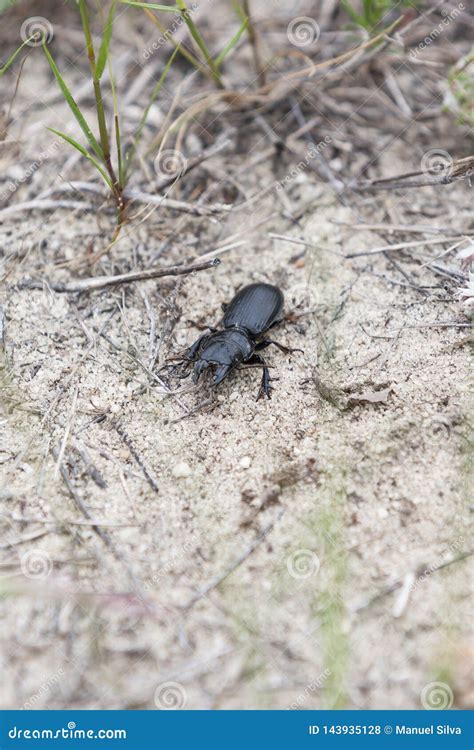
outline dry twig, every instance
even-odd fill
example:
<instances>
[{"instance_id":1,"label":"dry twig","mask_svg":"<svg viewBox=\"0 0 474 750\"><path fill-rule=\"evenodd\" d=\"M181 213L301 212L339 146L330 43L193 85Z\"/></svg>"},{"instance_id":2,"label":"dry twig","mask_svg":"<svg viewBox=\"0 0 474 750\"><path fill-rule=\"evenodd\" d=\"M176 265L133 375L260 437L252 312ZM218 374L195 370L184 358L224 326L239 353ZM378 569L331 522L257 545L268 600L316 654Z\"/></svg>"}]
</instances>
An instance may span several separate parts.
<instances>
[{"instance_id":1,"label":"dry twig","mask_svg":"<svg viewBox=\"0 0 474 750\"><path fill-rule=\"evenodd\" d=\"M43 289L46 287L58 293L95 291L109 287L137 281L150 280L150 279L189 274L215 267L221 263L219 257L208 261L194 264L188 266L184 265L171 266L158 269L151 269L112 276L95 277L68 283L29 280L22 282L18 285L18 289Z\"/></svg>"}]
</instances>

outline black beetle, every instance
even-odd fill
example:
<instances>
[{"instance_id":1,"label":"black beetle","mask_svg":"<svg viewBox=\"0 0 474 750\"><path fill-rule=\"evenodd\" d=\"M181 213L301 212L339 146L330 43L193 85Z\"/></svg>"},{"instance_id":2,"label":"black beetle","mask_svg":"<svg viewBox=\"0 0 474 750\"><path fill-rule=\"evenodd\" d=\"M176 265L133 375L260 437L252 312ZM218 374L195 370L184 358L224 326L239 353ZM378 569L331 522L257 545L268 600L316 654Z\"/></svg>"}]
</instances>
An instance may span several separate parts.
<instances>
[{"instance_id":1,"label":"black beetle","mask_svg":"<svg viewBox=\"0 0 474 750\"><path fill-rule=\"evenodd\" d=\"M228 305L223 305L224 316L221 322L222 330L209 327L210 333L203 334L184 354L184 363L193 363L193 380L195 384L204 370L210 368L214 371L213 380L214 385L221 383L227 375L242 363L262 367L263 371L262 379L256 400L264 395L270 398L270 375L264 359L255 352L273 344L286 354L296 350L287 348L274 340L263 338L266 332L281 321L284 299L283 294L278 287L265 283L253 283L242 288L234 297Z\"/></svg>"}]
</instances>

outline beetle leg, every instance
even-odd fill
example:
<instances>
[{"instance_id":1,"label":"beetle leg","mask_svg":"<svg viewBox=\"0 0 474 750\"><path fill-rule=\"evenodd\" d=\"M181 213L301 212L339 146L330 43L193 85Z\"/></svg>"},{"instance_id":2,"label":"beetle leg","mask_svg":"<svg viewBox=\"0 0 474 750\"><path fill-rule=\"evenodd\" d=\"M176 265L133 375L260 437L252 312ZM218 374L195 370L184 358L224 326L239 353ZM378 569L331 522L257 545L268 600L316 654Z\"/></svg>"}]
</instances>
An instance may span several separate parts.
<instances>
[{"instance_id":1,"label":"beetle leg","mask_svg":"<svg viewBox=\"0 0 474 750\"><path fill-rule=\"evenodd\" d=\"M290 348L283 345L273 340L267 339L262 339L256 346L257 351L265 348L272 344L276 346L278 349L287 354L295 352L299 352L303 353L303 350L295 348Z\"/></svg>"},{"instance_id":2,"label":"beetle leg","mask_svg":"<svg viewBox=\"0 0 474 750\"><path fill-rule=\"evenodd\" d=\"M187 377L189 374L189 361L185 360L181 358L174 358L175 361L171 361L166 363L160 367L156 372L160 373L166 370L170 376L175 377L181 379Z\"/></svg>"},{"instance_id":3,"label":"beetle leg","mask_svg":"<svg viewBox=\"0 0 474 750\"><path fill-rule=\"evenodd\" d=\"M270 384L270 374L269 369L266 364L264 359L258 355L254 354L251 359L247 360L246 364L254 365L260 365L263 369L262 378L259 390L257 396L256 400L258 400L264 396L266 396L269 400L271 397L271 391L272 387Z\"/></svg>"}]
</instances>

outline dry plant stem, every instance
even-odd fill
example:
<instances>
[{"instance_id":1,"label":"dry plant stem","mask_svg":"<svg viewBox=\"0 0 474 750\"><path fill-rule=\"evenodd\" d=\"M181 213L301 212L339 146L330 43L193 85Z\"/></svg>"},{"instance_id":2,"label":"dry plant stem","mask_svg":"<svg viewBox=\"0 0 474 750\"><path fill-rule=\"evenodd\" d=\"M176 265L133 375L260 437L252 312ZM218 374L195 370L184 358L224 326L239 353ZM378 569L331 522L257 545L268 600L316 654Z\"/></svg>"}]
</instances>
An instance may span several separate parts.
<instances>
[{"instance_id":1,"label":"dry plant stem","mask_svg":"<svg viewBox=\"0 0 474 750\"><path fill-rule=\"evenodd\" d=\"M221 102L225 103L230 107L238 107L262 104L266 105L273 104L287 96L289 92L305 80L314 76L316 72L341 63L352 58L359 52L381 41L401 23L403 17L400 17L389 27L378 35L358 46L330 59L283 76L261 87L254 92L249 94L244 92L232 90L214 92L206 95L183 112L167 127L161 139L162 150L171 132L182 124L204 111ZM362 58L358 64L362 64Z\"/></svg>"},{"instance_id":2,"label":"dry plant stem","mask_svg":"<svg viewBox=\"0 0 474 750\"><path fill-rule=\"evenodd\" d=\"M262 531L255 541L239 556L229 568L197 593L185 607L186 611L191 608L202 598L207 596L211 591L215 589L246 561L251 554L256 550L269 534L285 512L285 508L281 508L275 520L271 521Z\"/></svg>"},{"instance_id":3,"label":"dry plant stem","mask_svg":"<svg viewBox=\"0 0 474 750\"><path fill-rule=\"evenodd\" d=\"M266 83L266 72L265 67L262 62L262 58L260 46L260 39L255 29L250 8L250 0L243 0L243 10L248 19L248 34L251 42L254 59L255 68L257 76L258 84L263 87Z\"/></svg>"},{"instance_id":4,"label":"dry plant stem","mask_svg":"<svg viewBox=\"0 0 474 750\"><path fill-rule=\"evenodd\" d=\"M134 592L141 600L146 608L151 608L143 594L141 585L130 566L121 553L116 548L108 532L93 523L92 522L91 527L118 562L120 562L127 574L134 588ZM81 512L86 520L93 521L90 513L79 495L75 490L64 464L60 462L60 456L59 451L55 448L51 449L53 457L59 464L59 471L71 498L76 506Z\"/></svg>"},{"instance_id":5,"label":"dry plant stem","mask_svg":"<svg viewBox=\"0 0 474 750\"><path fill-rule=\"evenodd\" d=\"M44 281L26 281L19 285L19 289L42 289L46 286L52 290L59 293L94 291L109 287L132 282L172 276L184 275L215 267L221 263L220 259L216 258L206 262L193 264L188 266L183 265L173 266L157 269L151 269L144 271L132 272L115 276L107 276L84 279L69 283L59 283Z\"/></svg>"},{"instance_id":6,"label":"dry plant stem","mask_svg":"<svg viewBox=\"0 0 474 750\"><path fill-rule=\"evenodd\" d=\"M87 211L94 208L91 204L68 200L32 200L12 205L0 210L0 220L12 215L26 211L38 210L41 211L55 211L56 209L79 210Z\"/></svg>"},{"instance_id":7,"label":"dry plant stem","mask_svg":"<svg viewBox=\"0 0 474 750\"><path fill-rule=\"evenodd\" d=\"M208 205L191 204L183 201L157 196L139 191L131 190L124 192L127 200L140 202L155 206L159 206L200 216L208 216L214 214L219 214L232 208L232 205L221 204L206 206Z\"/></svg>"},{"instance_id":8,"label":"dry plant stem","mask_svg":"<svg viewBox=\"0 0 474 750\"><path fill-rule=\"evenodd\" d=\"M385 230L389 232L409 233L444 234L452 232L452 228L446 227L431 227L427 225L392 224L366 223L348 224L350 223L338 220L334 220L331 222L338 226L349 226L353 229L365 231L370 230ZM472 232L464 232L465 236L468 237L472 235Z\"/></svg>"},{"instance_id":9,"label":"dry plant stem","mask_svg":"<svg viewBox=\"0 0 474 750\"><path fill-rule=\"evenodd\" d=\"M42 193L42 199L37 201L31 201L13 206L0 210L0 219L4 216L24 210L36 208L46 210L63 207L80 208L86 209L93 207L89 204L83 204L73 201L63 201L43 200L51 195L61 192L78 191L86 191L101 195L105 199L107 195L106 191L102 186L92 182L70 181L63 186L56 186ZM128 202L138 202L154 206L171 209L200 216L209 216L213 214L219 214L225 211L229 211L233 208L232 204L219 204L205 205L193 204L136 190L129 189L124 192L124 196Z\"/></svg>"},{"instance_id":10,"label":"dry plant stem","mask_svg":"<svg viewBox=\"0 0 474 750\"><path fill-rule=\"evenodd\" d=\"M53 447L51 450L52 456L59 467L59 471L71 497L75 505L87 520L92 520L90 515L80 496L76 492L71 482L68 474L61 460L60 451ZM94 529L100 538L107 544L104 537L106 536L101 531L99 527L94 527Z\"/></svg>"},{"instance_id":11,"label":"dry plant stem","mask_svg":"<svg viewBox=\"0 0 474 750\"><path fill-rule=\"evenodd\" d=\"M346 255L345 258L349 259L359 257L372 255L415 247L418 247L426 245L430 245L443 244L456 241L456 238L450 237L442 237L444 238L428 239L409 242L405 242L378 247L370 250L351 253Z\"/></svg>"},{"instance_id":12,"label":"dry plant stem","mask_svg":"<svg viewBox=\"0 0 474 750\"><path fill-rule=\"evenodd\" d=\"M226 140L211 147L205 150L200 154L187 160L187 164L180 177L183 177L193 169L200 165L207 160L215 156L226 149L227 149L231 142L228 138ZM157 186L160 191L176 182L176 177L166 177L158 182Z\"/></svg>"},{"instance_id":13,"label":"dry plant stem","mask_svg":"<svg viewBox=\"0 0 474 750\"><path fill-rule=\"evenodd\" d=\"M396 581L394 584L383 589L369 600L355 607L351 612L356 613L368 608L386 596L398 590L403 584L404 579ZM474 554L474 551L468 550L449 560L438 565L431 570L431 574L439 571L459 562L466 560ZM415 573L415 580L418 575L423 575L424 567L422 566Z\"/></svg>"},{"instance_id":14,"label":"dry plant stem","mask_svg":"<svg viewBox=\"0 0 474 750\"><path fill-rule=\"evenodd\" d=\"M393 190L401 188L408 188L438 185L445 185L450 184L457 180L471 177L474 173L474 156L469 156L464 158L456 160L448 170L444 171L438 175L429 176L422 172L412 172L392 177L373 180L356 180L349 184L349 188L356 191L375 190ZM420 175L425 175L417 179Z\"/></svg>"}]
</instances>

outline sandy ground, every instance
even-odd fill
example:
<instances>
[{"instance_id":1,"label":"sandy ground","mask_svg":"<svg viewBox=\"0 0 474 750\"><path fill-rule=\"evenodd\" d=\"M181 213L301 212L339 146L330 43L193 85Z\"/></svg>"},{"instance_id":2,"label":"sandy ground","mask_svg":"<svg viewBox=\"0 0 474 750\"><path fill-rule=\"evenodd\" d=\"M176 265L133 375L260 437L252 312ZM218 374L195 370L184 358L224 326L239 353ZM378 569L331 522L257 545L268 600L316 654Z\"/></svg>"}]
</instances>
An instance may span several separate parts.
<instances>
[{"instance_id":1,"label":"sandy ground","mask_svg":"<svg viewBox=\"0 0 474 750\"><path fill-rule=\"evenodd\" d=\"M107 245L113 229L113 213L96 211L100 199L86 194L93 210L25 211L0 219L5 278L2 294L6 331L2 365L0 591L2 707L7 708L326 708L420 708L438 699L459 708L472 704L467 665L471 642L469 600L472 587L469 534L472 475L469 446L467 321L452 284L421 265L443 252L445 245L425 245L395 255L403 274L381 253L349 259L344 256L386 245L386 233L356 227L360 222L421 224L472 233L471 195L467 184L384 194L377 204L354 195L342 206L332 188L304 169L283 193L260 191L290 171L293 162L285 155L248 166L248 160L271 145L261 129L248 125L248 154L238 150L240 119L233 115L233 148L198 169L194 179L209 184L208 202L231 202L232 184L218 181L229 174L256 202L212 219L160 210L125 231L113 250L91 269L87 258ZM220 307L242 284L262 280L281 286L290 318L275 330L275 339L304 351L287 355L269 348L267 357L275 382L271 401L256 401L259 371L238 371L215 391L169 380L173 395L159 381L158 366L220 318ZM26 63L12 131L21 144L1 153L4 182L17 179L48 140L43 127L67 116L40 54ZM181 262L236 239L246 242L222 254L220 267L176 280L149 281L81 295L23 288L26 278L63 280ZM10 197L12 206L64 180L91 180L91 171L63 145ZM401 137L386 149L378 161L379 175L402 173L417 166L425 148ZM391 242L418 240L421 235L389 235ZM34 86L39 91L38 110L27 103ZM192 201L178 189L172 196ZM455 149L455 137L442 148ZM353 154L354 167L365 159Z\"/></svg>"}]
</instances>

